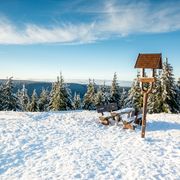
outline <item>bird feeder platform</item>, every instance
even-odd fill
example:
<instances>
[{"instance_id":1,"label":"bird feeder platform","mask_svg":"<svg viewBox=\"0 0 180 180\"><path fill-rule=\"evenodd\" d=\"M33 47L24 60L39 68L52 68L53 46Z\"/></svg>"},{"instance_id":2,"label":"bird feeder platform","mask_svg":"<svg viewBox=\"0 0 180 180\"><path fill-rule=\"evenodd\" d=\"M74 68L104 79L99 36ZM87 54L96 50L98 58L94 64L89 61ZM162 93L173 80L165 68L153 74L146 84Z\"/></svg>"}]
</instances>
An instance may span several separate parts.
<instances>
[{"instance_id":1,"label":"bird feeder platform","mask_svg":"<svg viewBox=\"0 0 180 180\"><path fill-rule=\"evenodd\" d=\"M159 54L139 54L136 61L135 68L141 68L142 70L142 76L138 79L141 84L141 88L143 95L143 111L142 124L142 128L141 137L144 138L145 136L146 122L147 106L148 94L151 93L152 93L153 86L155 81L155 70L158 69L162 69L162 57L161 53L157 53ZM152 69L152 76L148 77L146 77L145 70L146 69ZM147 87L146 88L146 83L150 85Z\"/></svg>"},{"instance_id":2,"label":"bird feeder platform","mask_svg":"<svg viewBox=\"0 0 180 180\"><path fill-rule=\"evenodd\" d=\"M138 78L138 81L142 83L151 83L155 82L155 78L153 77L140 77L142 78Z\"/></svg>"}]
</instances>

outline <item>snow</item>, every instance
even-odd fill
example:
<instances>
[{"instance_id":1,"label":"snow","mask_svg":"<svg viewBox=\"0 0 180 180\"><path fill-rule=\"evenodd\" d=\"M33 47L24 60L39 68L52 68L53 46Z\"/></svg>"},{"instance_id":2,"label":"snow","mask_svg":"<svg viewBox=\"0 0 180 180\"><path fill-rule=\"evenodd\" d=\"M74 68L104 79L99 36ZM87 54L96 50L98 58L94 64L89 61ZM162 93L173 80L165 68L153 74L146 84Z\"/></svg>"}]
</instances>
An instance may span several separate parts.
<instances>
[{"instance_id":1,"label":"snow","mask_svg":"<svg viewBox=\"0 0 180 180\"><path fill-rule=\"evenodd\" d=\"M166 114L160 114L148 115L147 122L148 120L146 138L140 139L140 128L135 131L127 130L123 130L121 125L115 126L104 126L98 123L98 114L94 111L74 111L70 112L29 113L15 112L0 112L0 179L5 180L20 179L24 180L39 179L57 179L61 180L66 179L96 179L100 180L123 179L127 180L130 179L164 179L179 179L180 175L180 115Z\"/></svg>"},{"instance_id":2,"label":"snow","mask_svg":"<svg viewBox=\"0 0 180 180\"><path fill-rule=\"evenodd\" d=\"M125 109L121 109L114 112L121 113L129 113L133 111L135 111L135 109L133 108L123 108Z\"/></svg>"},{"instance_id":3,"label":"snow","mask_svg":"<svg viewBox=\"0 0 180 180\"><path fill-rule=\"evenodd\" d=\"M128 119L128 115L129 117L128 113L130 113L136 110L133 108L125 108L120 110L114 111L113 112L114 113L121 114L121 117L125 119ZM100 112L98 115L99 116L107 117L112 116L111 113L111 112L105 112L107 111L103 112L103 116ZM140 117L139 115L138 117Z\"/></svg>"}]
</instances>

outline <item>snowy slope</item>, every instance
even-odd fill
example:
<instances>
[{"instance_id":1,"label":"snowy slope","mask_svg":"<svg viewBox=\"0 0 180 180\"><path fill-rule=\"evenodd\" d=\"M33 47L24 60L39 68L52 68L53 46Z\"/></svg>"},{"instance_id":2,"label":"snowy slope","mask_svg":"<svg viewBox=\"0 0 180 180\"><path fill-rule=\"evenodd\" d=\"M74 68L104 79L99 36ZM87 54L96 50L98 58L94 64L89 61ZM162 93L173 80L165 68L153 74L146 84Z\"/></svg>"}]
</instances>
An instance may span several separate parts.
<instances>
[{"instance_id":1,"label":"snowy slope","mask_svg":"<svg viewBox=\"0 0 180 180\"><path fill-rule=\"evenodd\" d=\"M36 179L57 179L61 180L66 179L94 179L101 180L122 179L126 180L131 179L164 179L180 179L180 115L163 114L157 115L148 115L147 139L143 140L140 137L140 128L135 131L125 130L121 130L122 126L112 126L106 127L98 123L98 114L95 112L84 111L80 112L48 113L34 113L0 112L0 179L3 180L7 179L11 180L18 179L27 180Z\"/></svg>"}]
</instances>

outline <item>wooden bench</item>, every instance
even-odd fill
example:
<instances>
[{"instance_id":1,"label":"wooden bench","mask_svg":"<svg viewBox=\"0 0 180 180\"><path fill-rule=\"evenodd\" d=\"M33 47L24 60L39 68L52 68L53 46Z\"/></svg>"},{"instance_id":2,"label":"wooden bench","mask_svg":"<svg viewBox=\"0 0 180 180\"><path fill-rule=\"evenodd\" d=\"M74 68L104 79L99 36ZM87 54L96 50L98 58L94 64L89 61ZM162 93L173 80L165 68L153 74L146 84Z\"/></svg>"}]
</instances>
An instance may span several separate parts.
<instances>
[{"instance_id":1,"label":"wooden bench","mask_svg":"<svg viewBox=\"0 0 180 180\"><path fill-rule=\"evenodd\" d=\"M117 113L113 111L119 110L118 109L118 107L116 103L110 103L105 105L99 106L97 106L97 112L102 114L101 115L99 118L101 123L105 125L109 125L110 124L109 119L111 119L112 117L113 120L120 121L120 115ZM106 112L110 113L109 115L105 115L104 113Z\"/></svg>"},{"instance_id":2,"label":"wooden bench","mask_svg":"<svg viewBox=\"0 0 180 180\"><path fill-rule=\"evenodd\" d=\"M136 130L134 129L138 126L136 125L140 125L141 127L142 123L142 113L140 112L138 112L134 110L129 118L126 118L129 120L125 121L127 120L123 120L123 129L129 129Z\"/></svg>"},{"instance_id":3,"label":"wooden bench","mask_svg":"<svg viewBox=\"0 0 180 180\"><path fill-rule=\"evenodd\" d=\"M116 120L115 121L117 125L121 120L123 123L123 129L135 129L135 124L136 124L140 125L142 122L142 117L140 113L137 112L136 113L134 108L118 109L118 107L116 103L112 103L102 106L98 106L97 108L97 112L102 114L101 115L99 118L101 123L105 125L109 125L110 123L110 119ZM108 112L108 115L105 115L105 112ZM124 116L125 114L126 118L124 118L123 114Z\"/></svg>"}]
</instances>

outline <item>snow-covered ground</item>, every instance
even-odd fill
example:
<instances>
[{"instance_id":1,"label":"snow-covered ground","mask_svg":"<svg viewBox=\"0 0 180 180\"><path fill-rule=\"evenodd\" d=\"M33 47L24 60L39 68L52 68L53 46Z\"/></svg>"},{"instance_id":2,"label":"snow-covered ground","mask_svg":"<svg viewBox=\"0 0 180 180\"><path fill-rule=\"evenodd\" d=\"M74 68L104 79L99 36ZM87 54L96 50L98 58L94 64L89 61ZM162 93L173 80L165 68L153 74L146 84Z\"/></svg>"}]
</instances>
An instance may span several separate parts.
<instances>
[{"instance_id":1,"label":"snow-covered ground","mask_svg":"<svg viewBox=\"0 0 180 180\"><path fill-rule=\"evenodd\" d=\"M160 179L165 180L174 179L180 179L180 115L163 114L157 115L148 115L148 119L146 139L140 139L140 128L135 131L127 130L122 130L122 126L104 126L98 123L98 116L97 112L81 111L78 112L40 113L1 112L0 113L0 179L3 180L7 179L11 180L18 179L26 180L41 179L57 179L61 180L65 179L69 180L78 179L94 179L101 180L125 179L123 180L134 179L140 180L143 179Z\"/></svg>"}]
</instances>

